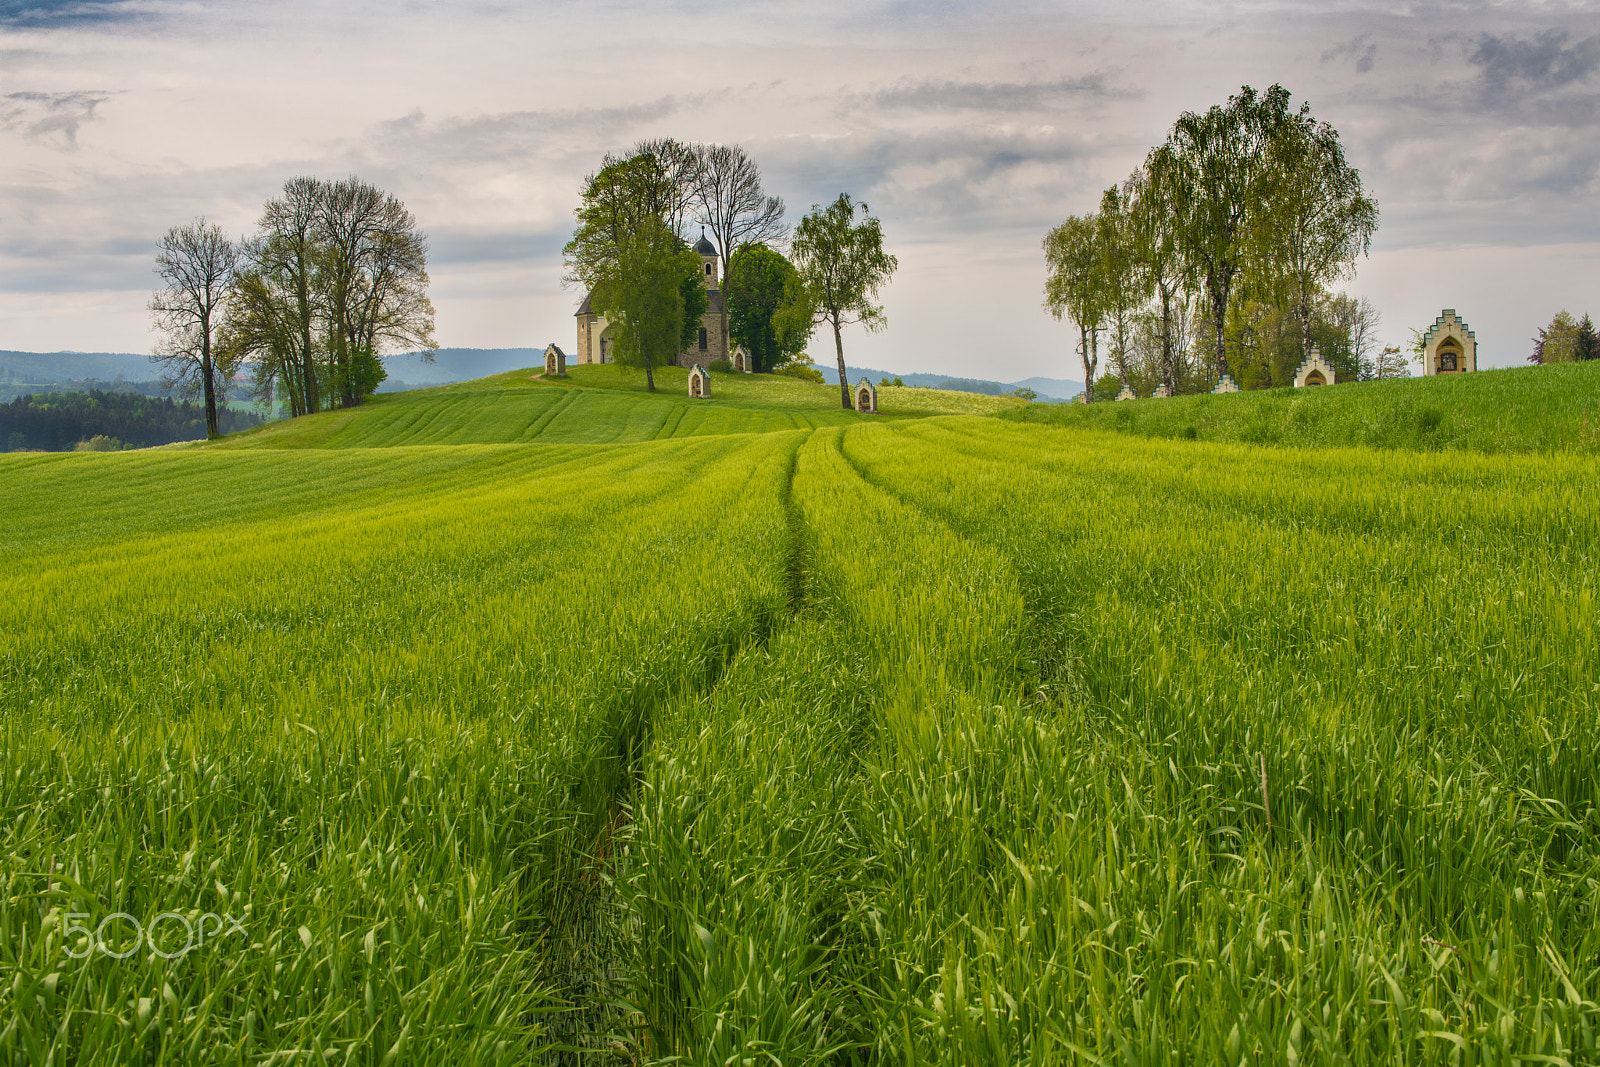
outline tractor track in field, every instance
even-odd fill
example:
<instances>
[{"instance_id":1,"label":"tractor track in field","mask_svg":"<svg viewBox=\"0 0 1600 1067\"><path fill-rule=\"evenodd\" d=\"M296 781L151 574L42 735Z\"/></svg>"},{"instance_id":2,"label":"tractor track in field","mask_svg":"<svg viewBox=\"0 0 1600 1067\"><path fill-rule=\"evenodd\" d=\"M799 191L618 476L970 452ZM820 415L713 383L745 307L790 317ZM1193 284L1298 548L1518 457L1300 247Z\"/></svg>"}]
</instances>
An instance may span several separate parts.
<instances>
[{"instance_id":1,"label":"tractor track in field","mask_svg":"<svg viewBox=\"0 0 1600 1067\"><path fill-rule=\"evenodd\" d=\"M538 1019L547 1029L546 1062L571 1067L603 1063L636 1063L644 1020L633 1010L627 962L633 951L631 943L643 935L615 887L627 874L626 854L633 795L643 777L644 766L651 753L654 714L639 715L632 735L618 738L618 752L627 762L626 786L610 798L602 821L604 828L561 896L562 906L546 920L550 950L545 960L560 999L571 1006ZM736 639L706 648L705 673L695 686L674 695L673 700L704 700L714 694L731 665L748 651L762 649L804 611L809 599L807 532L803 512L793 493L801 452L816 431L813 427L796 441L788 456L779 497L787 533L781 567L785 591L785 612L759 614L753 627Z\"/></svg>"}]
</instances>

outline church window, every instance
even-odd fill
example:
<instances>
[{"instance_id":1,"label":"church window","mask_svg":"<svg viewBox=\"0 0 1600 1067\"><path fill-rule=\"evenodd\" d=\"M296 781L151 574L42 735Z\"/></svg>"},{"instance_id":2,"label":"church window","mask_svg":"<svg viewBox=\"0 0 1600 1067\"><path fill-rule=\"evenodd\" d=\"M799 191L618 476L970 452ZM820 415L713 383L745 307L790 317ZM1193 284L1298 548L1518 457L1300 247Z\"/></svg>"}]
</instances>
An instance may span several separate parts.
<instances>
[{"instance_id":1,"label":"church window","mask_svg":"<svg viewBox=\"0 0 1600 1067\"><path fill-rule=\"evenodd\" d=\"M706 351L708 347L708 334L706 328L700 328L698 336L698 346L700 351Z\"/></svg>"},{"instance_id":2,"label":"church window","mask_svg":"<svg viewBox=\"0 0 1600 1067\"><path fill-rule=\"evenodd\" d=\"M705 274L709 276L712 272L712 264L708 262L704 265L704 270Z\"/></svg>"}]
</instances>

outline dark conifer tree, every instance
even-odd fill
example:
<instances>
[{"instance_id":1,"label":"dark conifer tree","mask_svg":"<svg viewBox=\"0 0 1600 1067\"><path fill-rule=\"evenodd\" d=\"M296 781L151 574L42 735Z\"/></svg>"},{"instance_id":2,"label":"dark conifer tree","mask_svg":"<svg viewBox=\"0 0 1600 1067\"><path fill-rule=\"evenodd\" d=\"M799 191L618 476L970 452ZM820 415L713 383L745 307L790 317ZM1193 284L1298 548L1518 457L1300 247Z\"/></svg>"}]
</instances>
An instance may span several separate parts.
<instances>
[{"instance_id":1,"label":"dark conifer tree","mask_svg":"<svg viewBox=\"0 0 1600 1067\"><path fill-rule=\"evenodd\" d=\"M1597 335L1596 328L1590 316L1586 314L1579 323L1574 349L1575 359L1581 361L1593 360L1600 357L1600 339Z\"/></svg>"}]
</instances>

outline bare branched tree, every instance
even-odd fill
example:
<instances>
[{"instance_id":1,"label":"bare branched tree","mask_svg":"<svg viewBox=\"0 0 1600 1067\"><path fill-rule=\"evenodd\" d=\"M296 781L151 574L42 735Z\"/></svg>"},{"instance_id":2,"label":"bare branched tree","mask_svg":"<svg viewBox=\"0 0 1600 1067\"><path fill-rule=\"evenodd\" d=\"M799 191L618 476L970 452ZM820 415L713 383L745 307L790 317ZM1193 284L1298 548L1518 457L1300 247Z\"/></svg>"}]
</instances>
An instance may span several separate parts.
<instances>
[{"instance_id":1,"label":"bare branched tree","mask_svg":"<svg viewBox=\"0 0 1600 1067\"><path fill-rule=\"evenodd\" d=\"M270 257L263 249L270 239L261 239L247 243L241 253L241 265L228 299L218 337L218 348L237 364L253 366L253 394L259 402L286 401L291 418L309 413L306 382L310 382L314 398L318 372L314 360L307 374L303 369L301 330L292 289L270 275L262 263Z\"/></svg>"},{"instance_id":2,"label":"bare branched tree","mask_svg":"<svg viewBox=\"0 0 1600 1067\"><path fill-rule=\"evenodd\" d=\"M668 184L658 208L659 214L674 234L687 242L689 222L697 204L701 185L702 163L701 147L665 137L639 140L629 152L629 158L648 154L655 159ZM616 157L607 156L605 165L620 161Z\"/></svg>"},{"instance_id":3,"label":"bare branched tree","mask_svg":"<svg viewBox=\"0 0 1600 1067\"><path fill-rule=\"evenodd\" d=\"M695 202L699 219L710 231L718 247L723 282L729 277L732 256L742 245L761 244L780 247L787 238L788 228L783 219L785 209L782 199L765 193L758 167L739 146L705 145L698 148L699 163ZM728 348L728 318L725 303L721 326L724 351Z\"/></svg>"},{"instance_id":4,"label":"bare branched tree","mask_svg":"<svg viewBox=\"0 0 1600 1067\"><path fill-rule=\"evenodd\" d=\"M426 238L402 201L354 177L327 184L320 199L317 223L329 323L329 351L342 406L352 407L384 377L379 355L384 347L415 347L428 352L437 347L432 335L434 310L426 294Z\"/></svg>"},{"instance_id":5,"label":"bare branched tree","mask_svg":"<svg viewBox=\"0 0 1600 1067\"><path fill-rule=\"evenodd\" d=\"M218 227L202 217L189 224L173 227L161 238L155 266L164 286L154 292L149 305L160 338L151 359L165 366L165 382L185 395L203 394L209 439L220 435L217 412L218 394L223 394L235 368L225 352L219 352L214 340L224 305L233 282L238 256L237 246Z\"/></svg>"},{"instance_id":6,"label":"bare branched tree","mask_svg":"<svg viewBox=\"0 0 1600 1067\"><path fill-rule=\"evenodd\" d=\"M313 332L317 311L316 264L318 207L327 183L310 176L299 176L286 181L281 197L267 201L259 224L263 239L251 248L251 258L265 283L290 307L296 342L295 365L285 367L285 373L297 380L291 392L298 394L305 412L316 412L321 405Z\"/></svg>"}]
</instances>

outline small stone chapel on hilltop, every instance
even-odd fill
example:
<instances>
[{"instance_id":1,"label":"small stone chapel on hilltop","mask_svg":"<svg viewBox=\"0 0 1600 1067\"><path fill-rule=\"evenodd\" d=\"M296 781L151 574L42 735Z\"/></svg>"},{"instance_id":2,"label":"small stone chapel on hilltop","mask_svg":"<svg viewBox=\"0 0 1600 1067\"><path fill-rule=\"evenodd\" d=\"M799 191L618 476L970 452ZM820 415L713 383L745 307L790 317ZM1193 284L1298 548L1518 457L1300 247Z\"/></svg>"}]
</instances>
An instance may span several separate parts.
<instances>
[{"instance_id":1,"label":"small stone chapel on hilltop","mask_svg":"<svg viewBox=\"0 0 1600 1067\"><path fill-rule=\"evenodd\" d=\"M713 360L729 358L727 343L721 332L724 297L719 280L720 260L715 246L703 232L693 248L702 260L702 281L708 292L708 304L697 333L697 342L679 354L676 361L679 366L697 365L705 369ZM614 337L611 324L592 308L592 294L586 294L576 313L576 349L567 362L576 363L612 363L615 359L610 349Z\"/></svg>"},{"instance_id":2,"label":"small stone chapel on hilltop","mask_svg":"<svg viewBox=\"0 0 1600 1067\"><path fill-rule=\"evenodd\" d=\"M1453 309L1444 309L1424 335L1423 374L1428 376L1472 372L1476 371L1476 343L1475 334Z\"/></svg>"}]
</instances>

